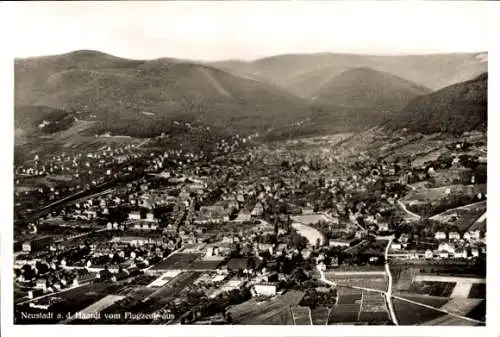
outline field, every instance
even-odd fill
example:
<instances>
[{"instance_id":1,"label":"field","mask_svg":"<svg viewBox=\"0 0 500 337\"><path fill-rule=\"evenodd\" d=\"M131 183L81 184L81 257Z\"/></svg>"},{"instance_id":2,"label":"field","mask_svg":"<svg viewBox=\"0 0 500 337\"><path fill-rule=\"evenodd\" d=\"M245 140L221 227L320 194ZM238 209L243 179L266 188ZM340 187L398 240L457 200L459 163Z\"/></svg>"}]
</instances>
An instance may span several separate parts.
<instances>
[{"instance_id":1,"label":"field","mask_svg":"<svg viewBox=\"0 0 500 337\"><path fill-rule=\"evenodd\" d=\"M377 323L381 323L391 321L386 307L385 298L382 294L378 293L363 291L363 293L360 311L359 318L359 322L364 322L372 324Z\"/></svg>"},{"instance_id":2,"label":"field","mask_svg":"<svg viewBox=\"0 0 500 337\"><path fill-rule=\"evenodd\" d=\"M443 282L421 281L412 282L408 291L413 293L429 295L430 296L446 297L450 297L456 285L456 282Z\"/></svg>"},{"instance_id":3,"label":"field","mask_svg":"<svg viewBox=\"0 0 500 337\"><path fill-rule=\"evenodd\" d=\"M80 311L105 297L110 294L115 293L120 288L120 284L107 284L103 283L101 284L91 284L71 289L67 291L48 296L37 301L34 303L44 303L53 298L61 298L64 302L59 303L56 308L52 309L54 313L54 320L43 320L39 321L33 320L29 322L24 321L23 323L36 324L48 324L57 322L62 319L57 319L57 313L61 313L65 317L67 313L75 313ZM21 319L20 312L38 312L38 309L33 309L26 305L17 306L15 315L17 319Z\"/></svg>"},{"instance_id":4,"label":"field","mask_svg":"<svg viewBox=\"0 0 500 337\"><path fill-rule=\"evenodd\" d=\"M440 308L449 312L458 314L464 316L466 316L484 300L478 299L466 299L463 298L459 299L452 299Z\"/></svg>"},{"instance_id":5,"label":"field","mask_svg":"<svg viewBox=\"0 0 500 337\"><path fill-rule=\"evenodd\" d=\"M360 303L362 296L362 290L339 287L338 290L337 297L338 295L337 304L351 304Z\"/></svg>"},{"instance_id":6,"label":"field","mask_svg":"<svg viewBox=\"0 0 500 337\"><path fill-rule=\"evenodd\" d=\"M476 283L472 284L468 297L469 298L478 298L482 299L486 298L486 283Z\"/></svg>"},{"instance_id":7,"label":"field","mask_svg":"<svg viewBox=\"0 0 500 337\"><path fill-rule=\"evenodd\" d=\"M390 318L386 308L385 299L382 294L368 291L364 291L349 288L337 287L338 295L338 299L336 304L330 307L319 307L311 310L311 317L314 325L321 325L325 324L329 325L344 324L384 324L390 322ZM309 318L304 318L306 312L301 308L299 309L293 308L292 312L296 322L302 322L297 324L308 324Z\"/></svg>"},{"instance_id":8,"label":"field","mask_svg":"<svg viewBox=\"0 0 500 337\"><path fill-rule=\"evenodd\" d=\"M229 308L233 321L237 324L262 324L266 325L271 324L278 324L282 325L287 324L294 324L293 318L291 317L290 306L296 306L301 300L304 294L304 292L292 290L282 295L274 297L268 300L260 302L255 299L253 299ZM286 313L282 311L288 311L290 316ZM290 317L293 320L289 321Z\"/></svg>"},{"instance_id":9,"label":"field","mask_svg":"<svg viewBox=\"0 0 500 337\"><path fill-rule=\"evenodd\" d=\"M266 324L273 325L294 325L294 322L291 311L289 308L285 308L273 316L270 317L266 322ZM251 324L258 324L256 323L248 323Z\"/></svg>"},{"instance_id":10,"label":"field","mask_svg":"<svg viewBox=\"0 0 500 337\"><path fill-rule=\"evenodd\" d=\"M190 270L194 270L205 269L210 270L210 269L214 270L225 261L223 260L195 260L195 261L186 266L185 269Z\"/></svg>"},{"instance_id":11,"label":"field","mask_svg":"<svg viewBox=\"0 0 500 337\"><path fill-rule=\"evenodd\" d=\"M466 206L452 209L434 216L430 219L453 225L457 227L459 231L463 231L470 230L471 225L486 211L486 201L481 202Z\"/></svg>"},{"instance_id":12,"label":"field","mask_svg":"<svg viewBox=\"0 0 500 337\"><path fill-rule=\"evenodd\" d=\"M400 325L420 325L426 322L436 319L440 317L445 316L445 314L441 312L404 301L397 299L393 299L393 304L394 308L398 321Z\"/></svg>"},{"instance_id":13,"label":"field","mask_svg":"<svg viewBox=\"0 0 500 337\"><path fill-rule=\"evenodd\" d=\"M445 315L438 318L429 321L424 324L426 326L476 326L481 324L476 323L453 316L449 315Z\"/></svg>"},{"instance_id":14,"label":"field","mask_svg":"<svg viewBox=\"0 0 500 337\"><path fill-rule=\"evenodd\" d=\"M181 291L193 285L193 282L200 276L200 272L183 272L171 280L166 284L158 289L148 297L152 299L157 300L162 303L167 303L173 297L180 294Z\"/></svg>"},{"instance_id":15,"label":"field","mask_svg":"<svg viewBox=\"0 0 500 337\"><path fill-rule=\"evenodd\" d=\"M397 295L403 298L405 298L412 301L424 304L434 307L439 308L451 300L448 298L431 296L425 295L415 294L403 292L398 292Z\"/></svg>"},{"instance_id":16,"label":"field","mask_svg":"<svg viewBox=\"0 0 500 337\"><path fill-rule=\"evenodd\" d=\"M473 309L467 314L467 317L478 320L485 321L486 319L486 300L485 300L483 301L482 301Z\"/></svg>"},{"instance_id":17,"label":"field","mask_svg":"<svg viewBox=\"0 0 500 337\"><path fill-rule=\"evenodd\" d=\"M347 286L353 286L379 290L383 291L387 290L387 279L384 275L378 274L372 274L374 275L358 273L350 276L342 276L338 275L327 274L327 279L335 283L340 286L342 285Z\"/></svg>"},{"instance_id":18,"label":"field","mask_svg":"<svg viewBox=\"0 0 500 337\"><path fill-rule=\"evenodd\" d=\"M470 231L480 230L481 231L486 232L487 216L486 210L479 218L477 218L467 230Z\"/></svg>"},{"instance_id":19,"label":"field","mask_svg":"<svg viewBox=\"0 0 500 337\"><path fill-rule=\"evenodd\" d=\"M329 316L328 321L328 325L333 325L337 323L354 323L358 322L359 313L360 309L360 304L336 304L332 309Z\"/></svg>"},{"instance_id":20,"label":"field","mask_svg":"<svg viewBox=\"0 0 500 337\"><path fill-rule=\"evenodd\" d=\"M313 246L317 244L318 240L322 245L325 241L325 237L316 229L301 223L293 223L292 225L294 229L296 229L298 233L306 238L309 242L309 244Z\"/></svg>"},{"instance_id":21,"label":"field","mask_svg":"<svg viewBox=\"0 0 500 337\"><path fill-rule=\"evenodd\" d=\"M319 308L311 309L311 315L313 323L313 325L326 325L328 320L330 309L325 307L321 307Z\"/></svg>"},{"instance_id":22,"label":"field","mask_svg":"<svg viewBox=\"0 0 500 337\"><path fill-rule=\"evenodd\" d=\"M475 195L480 192L485 193L486 191L486 184L479 185L451 185L433 188L428 189L424 190L416 190L409 193L405 198L407 200L414 200L426 202L437 201L442 199L445 195L445 190L449 189L451 195Z\"/></svg>"},{"instance_id":23,"label":"field","mask_svg":"<svg viewBox=\"0 0 500 337\"><path fill-rule=\"evenodd\" d=\"M422 274L415 277L413 284L417 290L416 292L422 291L429 295L445 297L462 298L468 298L473 284L485 284L485 278L471 277L445 276L427 274L429 275Z\"/></svg>"},{"instance_id":24,"label":"field","mask_svg":"<svg viewBox=\"0 0 500 337\"><path fill-rule=\"evenodd\" d=\"M170 270L179 269L185 269L187 265L191 263L197 259L201 256L201 254L179 253L167 257L167 259L161 262L154 266L151 270L155 270L172 269Z\"/></svg>"},{"instance_id":25,"label":"field","mask_svg":"<svg viewBox=\"0 0 500 337\"><path fill-rule=\"evenodd\" d=\"M125 298L124 296L114 295L107 295L107 296L89 306L82 310L80 312L84 314L93 314L99 312L112 305L112 304Z\"/></svg>"},{"instance_id":26,"label":"field","mask_svg":"<svg viewBox=\"0 0 500 337\"><path fill-rule=\"evenodd\" d=\"M311 317L311 313L309 307L292 306L291 309L292 316L294 321L295 325L312 325Z\"/></svg>"}]
</instances>

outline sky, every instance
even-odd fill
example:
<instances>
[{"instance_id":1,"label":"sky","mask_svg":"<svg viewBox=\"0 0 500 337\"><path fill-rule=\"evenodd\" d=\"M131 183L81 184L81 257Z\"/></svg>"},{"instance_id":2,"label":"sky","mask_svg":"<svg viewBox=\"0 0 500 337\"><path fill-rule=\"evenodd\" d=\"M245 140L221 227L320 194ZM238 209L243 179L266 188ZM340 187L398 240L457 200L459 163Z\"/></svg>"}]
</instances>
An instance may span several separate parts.
<instances>
[{"instance_id":1,"label":"sky","mask_svg":"<svg viewBox=\"0 0 500 337\"><path fill-rule=\"evenodd\" d=\"M1 2L0 11L8 22L8 36L14 57L24 57L59 54L82 49L97 50L118 56L137 59L149 59L169 57L211 61L229 59L249 60L267 56L289 53L306 53L327 52L373 54L408 54L488 51L487 3L462 1L445 2L435 1L347 1L327 1L319 2L303 1L175 2L147 1L43 2L20 2Z\"/></svg>"}]
</instances>

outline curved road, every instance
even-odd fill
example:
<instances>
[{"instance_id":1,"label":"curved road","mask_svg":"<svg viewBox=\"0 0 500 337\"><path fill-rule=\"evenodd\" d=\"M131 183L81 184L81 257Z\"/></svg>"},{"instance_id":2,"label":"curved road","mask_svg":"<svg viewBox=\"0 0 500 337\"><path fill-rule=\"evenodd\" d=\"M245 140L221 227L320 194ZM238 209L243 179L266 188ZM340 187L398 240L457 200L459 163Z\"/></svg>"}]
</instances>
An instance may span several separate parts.
<instances>
[{"instance_id":1,"label":"curved road","mask_svg":"<svg viewBox=\"0 0 500 337\"><path fill-rule=\"evenodd\" d=\"M390 270L388 258L388 254L391 244L395 237L391 237L389 240L385 250L384 259L385 257L385 270L388 277L388 288L387 292L384 293L386 298L386 302L391 316L391 319L394 324L395 325L399 325L392 301L392 291L393 279Z\"/></svg>"},{"instance_id":2,"label":"curved road","mask_svg":"<svg viewBox=\"0 0 500 337\"><path fill-rule=\"evenodd\" d=\"M410 216L418 220L422 217L421 216L412 212L408 210L404 204L400 201L398 199L397 203L405 213L406 213Z\"/></svg>"}]
</instances>

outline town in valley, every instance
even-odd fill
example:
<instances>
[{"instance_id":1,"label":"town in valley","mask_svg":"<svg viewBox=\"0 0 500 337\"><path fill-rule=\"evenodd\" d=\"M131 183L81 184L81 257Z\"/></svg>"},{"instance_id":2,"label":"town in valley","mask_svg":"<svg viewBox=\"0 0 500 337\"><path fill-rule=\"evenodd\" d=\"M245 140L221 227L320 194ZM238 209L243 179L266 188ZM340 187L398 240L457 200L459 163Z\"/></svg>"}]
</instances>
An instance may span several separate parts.
<instances>
[{"instance_id":1,"label":"town in valley","mask_svg":"<svg viewBox=\"0 0 500 337\"><path fill-rule=\"evenodd\" d=\"M43 22L36 31L20 30L14 63L13 264L13 321L15 325L63 324L70 325L269 325L486 326L487 191L487 113L488 53L481 37L483 17L476 15L483 2L466 3L435 19L431 2L412 2L405 13L394 28L394 14L362 16L369 29L358 29L359 19L339 14L341 2L315 4L289 2L290 18L278 3L258 6L243 1L237 19L223 20L220 8L237 4L206 5L198 16L199 4L119 2L73 2L67 6L39 1L40 10L20 11L19 22ZM315 13L302 40L297 30L306 7ZM456 10L471 18L467 27L450 13ZM375 3L366 2L358 13L375 13ZM416 39L413 29L423 21L427 26ZM273 20L254 22L253 10ZM129 21L140 12L146 19ZM90 33L80 34L79 27L87 27ZM190 24L200 21L201 32ZM36 6L30 2L8 6ZM43 35L55 36L48 44Z\"/></svg>"}]
</instances>

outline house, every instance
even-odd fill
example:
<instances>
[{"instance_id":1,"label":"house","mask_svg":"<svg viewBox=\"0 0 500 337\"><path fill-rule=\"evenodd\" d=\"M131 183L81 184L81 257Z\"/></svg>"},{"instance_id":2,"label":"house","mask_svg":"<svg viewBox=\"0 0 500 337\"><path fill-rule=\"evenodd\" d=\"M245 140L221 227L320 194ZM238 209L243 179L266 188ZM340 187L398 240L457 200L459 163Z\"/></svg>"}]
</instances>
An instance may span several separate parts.
<instances>
[{"instance_id":1,"label":"house","mask_svg":"<svg viewBox=\"0 0 500 337\"><path fill-rule=\"evenodd\" d=\"M310 257L312 252L310 251L312 250L307 249L303 249L301 252L302 257L306 260Z\"/></svg>"},{"instance_id":2,"label":"house","mask_svg":"<svg viewBox=\"0 0 500 337\"><path fill-rule=\"evenodd\" d=\"M478 257L479 255L479 251L478 247L472 247L471 250L471 255L474 257Z\"/></svg>"},{"instance_id":3,"label":"house","mask_svg":"<svg viewBox=\"0 0 500 337\"><path fill-rule=\"evenodd\" d=\"M233 258L228 261L227 265L227 269L235 271L248 269L246 268L251 267L252 267L252 269L258 270L263 264L263 260L257 257L251 257L247 258Z\"/></svg>"},{"instance_id":4,"label":"house","mask_svg":"<svg viewBox=\"0 0 500 337\"><path fill-rule=\"evenodd\" d=\"M251 220L251 216L250 213L244 212L245 211L240 211L237 217L234 221L241 222L247 222Z\"/></svg>"},{"instance_id":5,"label":"house","mask_svg":"<svg viewBox=\"0 0 500 337\"><path fill-rule=\"evenodd\" d=\"M400 243L393 242L391 245L391 250L401 250L402 248L402 244Z\"/></svg>"},{"instance_id":6,"label":"house","mask_svg":"<svg viewBox=\"0 0 500 337\"><path fill-rule=\"evenodd\" d=\"M44 278L40 278L42 279L38 279L36 282L35 288L38 289L42 289L43 291L47 290L47 280Z\"/></svg>"},{"instance_id":7,"label":"house","mask_svg":"<svg viewBox=\"0 0 500 337\"><path fill-rule=\"evenodd\" d=\"M466 250L462 248L457 249L454 253L454 257L457 258L467 258L468 255Z\"/></svg>"},{"instance_id":8,"label":"house","mask_svg":"<svg viewBox=\"0 0 500 337\"><path fill-rule=\"evenodd\" d=\"M449 235L449 239L452 240L460 240L460 234L457 232L450 232Z\"/></svg>"},{"instance_id":9,"label":"house","mask_svg":"<svg viewBox=\"0 0 500 337\"><path fill-rule=\"evenodd\" d=\"M469 231L464 234L464 239L470 241L479 241L481 238L481 232L478 230L474 230L476 231Z\"/></svg>"},{"instance_id":10,"label":"house","mask_svg":"<svg viewBox=\"0 0 500 337\"><path fill-rule=\"evenodd\" d=\"M265 296L272 296L276 295L277 288L277 284L275 283L268 282L264 283L261 283L255 284L253 288L255 291L256 295Z\"/></svg>"},{"instance_id":11,"label":"house","mask_svg":"<svg viewBox=\"0 0 500 337\"><path fill-rule=\"evenodd\" d=\"M389 229L389 224L385 222L381 222L383 223L378 223L379 231L388 231Z\"/></svg>"},{"instance_id":12,"label":"house","mask_svg":"<svg viewBox=\"0 0 500 337\"><path fill-rule=\"evenodd\" d=\"M401 235L399 239L400 242L403 243L407 243L409 240L409 235L405 233Z\"/></svg>"},{"instance_id":13,"label":"house","mask_svg":"<svg viewBox=\"0 0 500 337\"><path fill-rule=\"evenodd\" d=\"M262 215L263 211L263 207L261 203L257 203L254 207L251 212L251 217L260 217Z\"/></svg>"},{"instance_id":14,"label":"house","mask_svg":"<svg viewBox=\"0 0 500 337\"><path fill-rule=\"evenodd\" d=\"M152 230L156 230L158 227L155 223L141 222L137 223L135 223L133 228L136 230L145 230L147 231Z\"/></svg>"},{"instance_id":15,"label":"house","mask_svg":"<svg viewBox=\"0 0 500 337\"><path fill-rule=\"evenodd\" d=\"M368 235L366 231L362 230L364 231L358 230L355 234L355 238L360 239L362 239Z\"/></svg>"},{"instance_id":16,"label":"house","mask_svg":"<svg viewBox=\"0 0 500 337\"><path fill-rule=\"evenodd\" d=\"M439 253L439 257L442 258L447 258L449 257L449 253L445 251L440 251Z\"/></svg>"},{"instance_id":17,"label":"house","mask_svg":"<svg viewBox=\"0 0 500 337\"><path fill-rule=\"evenodd\" d=\"M438 240L446 240L446 233L444 232L436 232L435 235L435 239Z\"/></svg>"},{"instance_id":18,"label":"house","mask_svg":"<svg viewBox=\"0 0 500 337\"><path fill-rule=\"evenodd\" d=\"M227 213L223 205L214 205L212 206L201 206L200 209L200 213L208 217L222 217L226 215L227 215Z\"/></svg>"},{"instance_id":19,"label":"house","mask_svg":"<svg viewBox=\"0 0 500 337\"><path fill-rule=\"evenodd\" d=\"M22 244L22 251L25 252L30 252L31 250L31 244L30 242L26 242Z\"/></svg>"},{"instance_id":20,"label":"house","mask_svg":"<svg viewBox=\"0 0 500 337\"><path fill-rule=\"evenodd\" d=\"M350 247L351 245L351 241L347 240L337 239L330 239L329 242L329 246L332 247Z\"/></svg>"},{"instance_id":21,"label":"house","mask_svg":"<svg viewBox=\"0 0 500 337\"><path fill-rule=\"evenodd\" d=\"M261 252L267 251L271 253L272 254L273 249L274 245L272 244L268 244L258 243L257 246L258 246L258 250Z\"/></svg>"},{"instance_id":22,"label":"house","mask_svg":"<svg viewBox=\"0 0 500 337\"><path fill-rule=\"evenodd\" d=\"M445 242L443 242L439 244L438 251L445 251L450 253L453 254L455 253L455 249L456 249L454 244Z\"/></svg>"},{"instance_id":23,"label":"house","mask_svg":"<svg viewBox=\"0 0 500 337\"><path fill-rule=\"evenodd\" d=\"M128 216L128 219L131 220L140 220L141 218L140 212L134 211L135 212L130 212Z\"/></svg>"}]
</instances>

